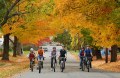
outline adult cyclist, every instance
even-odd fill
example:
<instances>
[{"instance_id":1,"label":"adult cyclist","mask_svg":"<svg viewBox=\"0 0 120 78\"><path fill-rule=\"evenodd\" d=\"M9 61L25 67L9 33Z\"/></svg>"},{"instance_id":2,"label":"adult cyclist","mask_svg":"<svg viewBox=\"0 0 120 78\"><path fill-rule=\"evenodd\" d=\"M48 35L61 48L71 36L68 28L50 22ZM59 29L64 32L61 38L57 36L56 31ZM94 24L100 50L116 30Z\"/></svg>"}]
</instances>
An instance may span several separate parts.
<instances>
[{"instance_id":1,"label":"adult cyclist","mask_svg":"<svg viewBox=\"0 0 120 78\"><path fill-rule=\"evenodd\" d=\"M84 55L85 48L83 47L82 47L79 52L79 55L78 55L80 59L80 70L81 68Z\"/></svg>"},{"instance_id":2,"label":"adult cyclist","mask_svg":"<svg viewBox=\"0 0 120 78\"><path fill-rule=\"evenodd\" d=\"M87 46L84 52L85 52L85 57L90 58L90 68L92 68L92 63L91 65L92 58L93 54L92 56L92 51L90 47L89 46L88 44Z\"/></svg>"},{"instance_id":3,"label":"adult cyclist","mask_svg":"<svg viewBox=\"0 0 120 78\"><path fill-rule=\"evenodd\" d=\"M61 50L60 50L59 63L60 64L62 59L60 58L63 57L64 57L66 62L67 55L67 51L66 51L64 46L63 45Z\"/></svg>"},{"instance_id":4,"label":"adult cyclist","mask_svg":"<svg viewBox=\"0 0 120 78\"><path fill-rule=\"evenodd\" d=\"M57 55L56 47L53 47L53 50L51 52L51 71L53 67L53 58L55 55L55 63L57 63L56 57Z\"/></svg>"},{"instance_id":5,"label":"adult cyclist","mask_svg":"<svg viewBox=\"0 0 120 78\"><path fill-rule=\"evenodd\" d=\"M38 53L38 60L44 60L44 51L41 46L40 48L39 46ZM42 67L43 69L43 66Z\"/></svg>"}]
</instances>

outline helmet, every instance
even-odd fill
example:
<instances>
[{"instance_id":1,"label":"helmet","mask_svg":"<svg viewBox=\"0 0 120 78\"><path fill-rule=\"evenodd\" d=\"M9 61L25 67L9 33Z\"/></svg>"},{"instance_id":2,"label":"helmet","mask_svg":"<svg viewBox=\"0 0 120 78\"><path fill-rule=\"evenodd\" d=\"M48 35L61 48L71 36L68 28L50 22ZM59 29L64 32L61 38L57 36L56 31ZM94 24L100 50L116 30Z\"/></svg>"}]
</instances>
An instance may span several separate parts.
<instances>
[{"instance_id":1,"label":"helmet","mask_svg":"<svg viewBox=\"0 0 120 78\"><path fill-rule=\"evenodd\" d=\"M32 48L30 48L30 51L34 51L34 49Z\"/></svg>"},{"instance_id":2,"label":"helmet","mask_svg":"<svg viewBox=\"0 0 120 78\"><path fill-rule=\"evenodd\" d=\"M56 47L53 47L53 49L56 49Z\"/></svg>"},{"instance_id":3,"label":"helmet","mask_svg":"<svg viewBox=\"0 0 120 78\"><path fill-rule=\"evenodd\" d=\"M42 49L42 46L39 46L39 49Z\"/></svg>"}]
</instances>

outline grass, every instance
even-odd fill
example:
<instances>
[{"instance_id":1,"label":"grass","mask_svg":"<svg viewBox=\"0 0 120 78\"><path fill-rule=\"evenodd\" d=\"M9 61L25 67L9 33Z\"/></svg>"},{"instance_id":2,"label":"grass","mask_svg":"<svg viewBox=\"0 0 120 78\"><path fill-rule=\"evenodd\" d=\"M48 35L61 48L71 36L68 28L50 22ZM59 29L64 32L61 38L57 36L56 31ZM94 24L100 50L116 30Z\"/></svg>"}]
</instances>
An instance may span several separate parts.
<instances>
[{"instance_id":1,"label":"grass","mask_svg":"<svg viewBox=\"0 0 120 78\"><path fill-rule=\"evenodd\" d=\"M28 55L29 53L29 51L24 51L24 55Z\"/></svg>"},{"instance_id":2,"label":"grass","mask_svg":"<svg viewBox=\"0 0 120 78\"><path fill-rule=\"evenodd\" d=\"M4 63L0 63L0 66L4 66L6 64Z\"/></svg>"},{"instance_id":3,"label":"grass","mask_svg":"<svg viewBox=\"0 0 120 78\"><path fill-rule=\"evenodd\" d=\"M0 60L0 78L6 78L10 77L15 74L19 73L23 70L27 68L29 68L29 59L25 56L27 55L29 51L25 51L25 54L22 56L12 57L12 53L10 51L10 58L9 56L10 60L11 61L4 61ZM0 58L1 60L1 56Z\"/></svg>"},{"instance_id":4,"label":"grass","mask_svg":"<svg viewBox=\"0 0 120 78\"><path fill-rule=\"evenodd\" d=\"M79 53L79 50L76 50L76 52L72 50L70 51L69 52L76 55L80 54Z\"/></svg>"}]
</instances>

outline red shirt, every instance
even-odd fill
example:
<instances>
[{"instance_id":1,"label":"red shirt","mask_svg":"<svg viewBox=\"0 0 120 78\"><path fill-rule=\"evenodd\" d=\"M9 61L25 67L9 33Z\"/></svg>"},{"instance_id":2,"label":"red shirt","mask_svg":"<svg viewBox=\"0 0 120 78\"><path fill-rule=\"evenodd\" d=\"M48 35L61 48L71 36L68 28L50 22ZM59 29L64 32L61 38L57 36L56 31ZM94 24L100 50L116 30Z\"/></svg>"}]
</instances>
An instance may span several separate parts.
<instances>
[{"instance_id":1,"label":"red shirt","mask_svg":"<svg viewBox=\"0 0 120 78\"><path fill-rule=\"evenodd\" d=\"M35 58L35 55L32 53L29 54L29 59L31 60Z\"/></svg>"}]
</instances>

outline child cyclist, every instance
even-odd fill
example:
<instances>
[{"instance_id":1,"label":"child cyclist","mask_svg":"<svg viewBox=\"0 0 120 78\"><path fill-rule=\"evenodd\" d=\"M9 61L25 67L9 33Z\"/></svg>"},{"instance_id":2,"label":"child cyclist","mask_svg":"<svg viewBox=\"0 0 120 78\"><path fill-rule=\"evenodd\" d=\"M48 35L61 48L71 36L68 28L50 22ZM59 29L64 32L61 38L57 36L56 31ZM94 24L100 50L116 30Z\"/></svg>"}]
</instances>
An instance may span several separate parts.
<instances>
[{"instance_id":1,"label":"child cyclist","mask_svg":"<svg viewBox=\"0 0 120 78\"><path fill-rule=\"evenodd\" d=\"M33 49L30 49L29 58L31 64L31 62L32 60L34 65L35 61L35 54ZM30 68L31 68L31 67L30 66Z\"/></svg>"}]
</instances>

